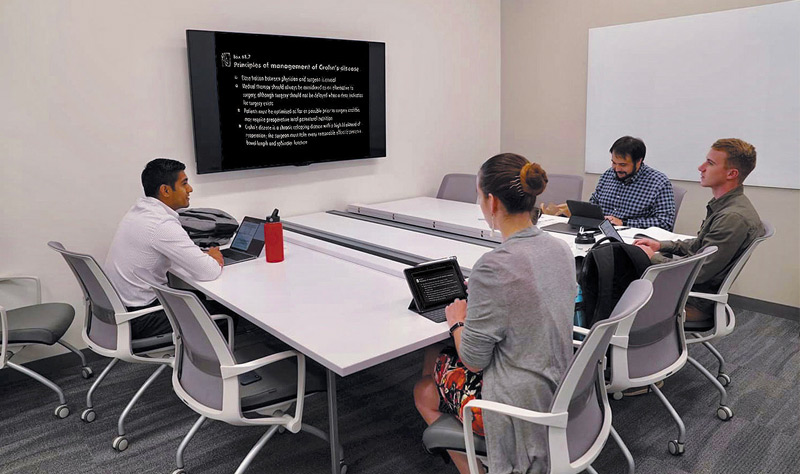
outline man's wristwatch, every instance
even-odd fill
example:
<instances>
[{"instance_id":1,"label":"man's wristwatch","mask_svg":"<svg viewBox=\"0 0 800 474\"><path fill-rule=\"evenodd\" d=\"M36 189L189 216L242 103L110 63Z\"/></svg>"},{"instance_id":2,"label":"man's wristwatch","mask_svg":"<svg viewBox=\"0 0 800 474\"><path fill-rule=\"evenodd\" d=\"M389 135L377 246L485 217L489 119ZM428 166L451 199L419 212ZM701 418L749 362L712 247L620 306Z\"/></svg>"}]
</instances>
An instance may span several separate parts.
<instances>
[{"instance_id":1,"label":"man's wristwatch","mask_svg":"<svg viewBox=\"0 0 800 474\"><path fill-rule=\"evenodd\" d=\"M465 323L461 322L457 322L451 326L449 330L450 335L453 336L454 331L460 327L463 327Z\"/></svg>"}]
</instances>

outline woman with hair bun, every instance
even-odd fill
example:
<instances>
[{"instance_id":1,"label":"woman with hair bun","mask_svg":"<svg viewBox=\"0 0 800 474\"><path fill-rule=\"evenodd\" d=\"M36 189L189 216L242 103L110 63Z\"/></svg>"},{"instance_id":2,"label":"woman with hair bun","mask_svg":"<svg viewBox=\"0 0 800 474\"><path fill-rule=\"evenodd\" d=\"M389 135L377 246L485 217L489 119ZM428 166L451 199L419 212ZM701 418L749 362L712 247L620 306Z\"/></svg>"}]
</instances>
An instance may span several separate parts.
<instances>
[{"instance_id":1,"label":"woman with hair bun","mask_svg":"<svg viewBox=\"0 0 800 474\"><path fill-rule=\"evenodd\" d=\"M541 166L515 154L506 153L489 158L480 169L477 181L480 207L489 226L502 234L503 244L479 258L472 270L469 283L469 302L457 300L445 309L455 346L432 348L426 353L422 378L414 388L416 407L427 423L432 424L444 413L454 414L462 420L461 407L475 397L538 411L548 411L556 388L572 357L572 326L576 288L573 256L566 243L543 232L534 225L531 219L537 196L543 192L547 183L547 175ZM491 412L475 415L473 428L476 433L486 435L490 474L548 472L546 428ZM468 462L464 453L449 452L461 474L469 474Z\"/></svg>"}]
</instances>

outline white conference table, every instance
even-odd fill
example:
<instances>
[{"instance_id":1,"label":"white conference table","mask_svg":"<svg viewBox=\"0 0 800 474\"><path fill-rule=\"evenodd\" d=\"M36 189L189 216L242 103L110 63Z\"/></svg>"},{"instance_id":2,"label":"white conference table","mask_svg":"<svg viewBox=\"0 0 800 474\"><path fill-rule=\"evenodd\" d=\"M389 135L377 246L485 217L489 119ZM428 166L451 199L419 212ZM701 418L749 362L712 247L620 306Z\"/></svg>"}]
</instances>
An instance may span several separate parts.
<instances>
[{"instance_id":1,"label":"white conference table","mask_svg":"<svg viewBox=\"0 0 800 474\"><path fill-rule=\"evenodd\" d=\"M499 230L492 233L477 204L460 202L428 197L418 197L407 199L374 204L352 204L347 206L347 211L351 213L442 231L464 236L479 238L500 243L502 238ZM547 233L566 242L575 256L584 256L589 246L577 246L574 241L575 235L553 232ZM558 216L542 215L537 224L540 228L557 222L567 222L567 218Z\"/></svg>"},{"instance_id":2,"label":"white conference table","mask_svg":"<svg viewBox=\"0 0 800 474\"><path fill-rule=\"evenodd\" d=\"M336 375L343 377L430 345L448 338L447 323L435 323L407 309L412 297L401 272L406 265L296 234L285 233L285 260L280 263L267 263L264 257L226 267L218 280L203 282L195 281L182 272L175 271L186 283L215 299L326 368L327 375L332 473L339 474L338 431L338 416L336 400Z\"/></svg>"},{"instance_id":3,"label":"white conference table","mask_svg":"<svg viewBox=\"0 0 800 474\"><path fill-rule=\"evenodd\" d=\"M502 241L498 230L492 235L478 205L429 197L418 197L407 199L371 204L349 204L346 209L350 213L431 229L498 242ZM547 233L566 242L575 256L583 256L590 246L579 246L574 243L575 235L555 232ZM652 229L655 238L662 240L673 240L691 238L694 236L677 234L660 229ZM554 223L567 222L568 218L557 216L541 215L537 224L540 229ZM624 228L618 232L625 242L632 243L636 233L649 232L651 229Z\"/></svg>"},{"instance_id":4,"label":"white conference table","mask_svg":"<svg viewBox=\"0 0 800 474\"><path fill-rule=\"evenodd\" d=\"M427 234L405 229L382 225L366 221L328 213L321 212L299 216L286 218L283 221L292 224L297 224L317 230L401 251L418 256L425 260L433 260L452 256L456 256L461 267L468 270L472 268L476 262L482 255L491 250L494 245L481 245L455 240L445 237ZM287 239L293 238L296 234L284 232Z\"/></svg>"}]
</instances>

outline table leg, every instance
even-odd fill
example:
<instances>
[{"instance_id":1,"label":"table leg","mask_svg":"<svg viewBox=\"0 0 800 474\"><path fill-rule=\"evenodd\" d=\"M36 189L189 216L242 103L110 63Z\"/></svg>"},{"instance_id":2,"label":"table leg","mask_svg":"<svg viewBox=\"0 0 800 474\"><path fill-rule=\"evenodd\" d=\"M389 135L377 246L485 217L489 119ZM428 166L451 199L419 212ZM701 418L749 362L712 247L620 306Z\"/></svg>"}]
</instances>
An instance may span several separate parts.
<instances>
[{"instance_id":1,"label":"table leg","mask_svg":"<svg viewBox=\"0 0 800 474\"><path fill-rule=\"evenodd\" d=\"M327 382L328 408L329 418L329 434L331 458L331 474L340 474L340 455L339 450L338 413L336 387L336 374L326 368Z\"/></svg>"}]
</instances>

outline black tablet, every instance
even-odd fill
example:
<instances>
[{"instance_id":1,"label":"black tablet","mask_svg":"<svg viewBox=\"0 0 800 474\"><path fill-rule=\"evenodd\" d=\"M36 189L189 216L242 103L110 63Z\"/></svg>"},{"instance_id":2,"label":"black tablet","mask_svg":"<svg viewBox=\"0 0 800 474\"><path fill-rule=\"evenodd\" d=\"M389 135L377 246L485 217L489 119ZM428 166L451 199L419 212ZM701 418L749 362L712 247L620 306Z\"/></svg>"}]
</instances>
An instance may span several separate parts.
<instances>
[{"instance_id":1,"label":"black tablet","mask_svg":"<svg viewBox=\"0 0 800 474\"><path fill-rule=\"evenodd\" d=\"M425 312L445 307L457 299L467 299L467 290L462 272L455 256L449 258L423 263L414 267L404 269L404 273L411 292L417 312L424 314Z\"/></svg>"}]
</instances>

